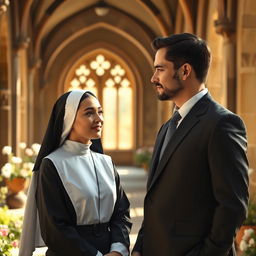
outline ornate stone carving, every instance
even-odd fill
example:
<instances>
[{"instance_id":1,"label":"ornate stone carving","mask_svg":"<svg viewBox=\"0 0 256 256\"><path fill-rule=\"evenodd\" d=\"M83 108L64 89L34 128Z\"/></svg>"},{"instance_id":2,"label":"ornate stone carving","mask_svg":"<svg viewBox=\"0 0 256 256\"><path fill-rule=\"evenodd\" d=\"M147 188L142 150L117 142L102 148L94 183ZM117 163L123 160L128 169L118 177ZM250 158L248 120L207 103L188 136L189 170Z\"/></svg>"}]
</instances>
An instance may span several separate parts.
<instances>
[{"instance_id":1,"label":"ornate stone carving","mask_svg":"<svg viewBox=\"0 0 256 256\"><path fill-rule=\"evenodd\" d=\"M227 38L229 38L235 31L235 14L233 10L233 9L235 6L235 2L232 0L219 0L218 3L218 18L214 23L216 30L217 33L222 35Z\"/></svg>"}]
</instances>

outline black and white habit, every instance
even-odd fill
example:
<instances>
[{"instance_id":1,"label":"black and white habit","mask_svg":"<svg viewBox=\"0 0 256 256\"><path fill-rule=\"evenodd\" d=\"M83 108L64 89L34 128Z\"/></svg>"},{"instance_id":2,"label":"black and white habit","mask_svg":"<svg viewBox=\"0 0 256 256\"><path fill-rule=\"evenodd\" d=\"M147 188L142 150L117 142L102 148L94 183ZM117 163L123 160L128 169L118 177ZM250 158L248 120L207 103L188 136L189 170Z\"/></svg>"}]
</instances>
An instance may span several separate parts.
<instances>
[{"instance_id":1,"label":"black and white habit","mask_svg":"<svg viewBox=\"0 0 256 256\"><path fill-rule=\"evenodd\" d=\"M129 234L131 226L129 211L129 202L120 184L120 180L110 157L103 154L100 140L92 140L92 145L87 145L67 139L74 121L80 100L85 93L90 94L90 92L79 90L69 92L60 97L55 104L51 116L45 136L35 165L27 200L20 246L19 256L32 256L35 247L46 245L48 248L46 256L100 256L113 251L117 251L123 256L129 256Z\"/></svg>"}]
</instances>

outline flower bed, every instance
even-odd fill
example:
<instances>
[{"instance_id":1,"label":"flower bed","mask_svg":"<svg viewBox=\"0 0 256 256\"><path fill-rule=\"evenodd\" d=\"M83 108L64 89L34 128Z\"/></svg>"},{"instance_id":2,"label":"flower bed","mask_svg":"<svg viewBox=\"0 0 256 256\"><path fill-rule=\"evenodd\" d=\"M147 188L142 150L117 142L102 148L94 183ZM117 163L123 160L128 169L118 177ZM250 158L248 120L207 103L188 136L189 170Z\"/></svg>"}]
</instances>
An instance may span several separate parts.
<instances>
[{"instance_id":1,"label":"flower bed","mask_svg":"<svg viewBox=\"0 0 256 256\"><path fill-rule=\"evenodd\" d=\"M10 213L10 212L7 207L0 207L0 256L12 256L12 251L18 248L20 236L21 234L22 220L22 216L19 216L15 214Z\"/></svg>"}]
</instances>

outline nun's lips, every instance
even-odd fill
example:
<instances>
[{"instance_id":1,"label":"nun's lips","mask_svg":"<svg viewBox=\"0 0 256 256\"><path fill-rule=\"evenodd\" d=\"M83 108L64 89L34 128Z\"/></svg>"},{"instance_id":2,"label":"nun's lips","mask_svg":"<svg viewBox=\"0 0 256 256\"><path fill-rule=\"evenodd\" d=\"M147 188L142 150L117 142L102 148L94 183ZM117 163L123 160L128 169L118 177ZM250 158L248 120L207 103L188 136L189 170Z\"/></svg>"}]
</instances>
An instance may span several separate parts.
<instances>
[{"instance_id":1,"label":"nun's lips","mask_svg":"<svg viewBox=\"0 0 256 256\"><path fill-rule=\"evenodd\" d=\"M91 128L94 130L100 131L102 127L101 125L98 125Z\"/></svg>"}]
</instances>

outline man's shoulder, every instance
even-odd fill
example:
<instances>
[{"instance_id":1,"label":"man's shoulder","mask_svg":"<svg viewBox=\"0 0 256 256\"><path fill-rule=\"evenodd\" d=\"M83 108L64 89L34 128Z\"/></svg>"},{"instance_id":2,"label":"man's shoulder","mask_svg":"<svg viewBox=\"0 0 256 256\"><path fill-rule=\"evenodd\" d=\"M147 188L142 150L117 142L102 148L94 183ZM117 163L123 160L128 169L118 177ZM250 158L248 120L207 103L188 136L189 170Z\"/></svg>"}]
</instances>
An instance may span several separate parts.
<instances>
[{"instance_id":1,"label":"man's shoulder","mask_svg":"<svg viewBox=\"0 0 256 256\"><path fill-rule=\"evenodd\" d=\"M222 124L227 123L231 123L236 124L240 126L244 127L244 123L240 116L228 109L219 103L213 100L210 104L208 114L208 119L212 120L214 123L218 123L220 126L221 122Z\"/></svg>"},{"instance_id":2,"label":"man's shoulder","mask_svg":"<svg viewBox=\"0 0 256 256\"><path fill-rule=\"evenodd\" d=\"M238 116L230 110L224 106L222 105L218 102L214 100L211 100L209 104L209 114L213 114L214 115L217 117L230 116Z\"/></svg>"}]
</instances>

